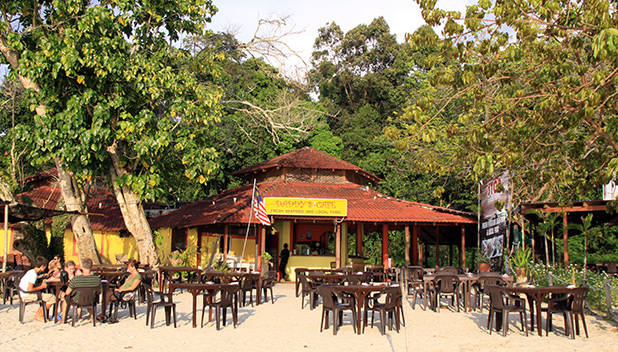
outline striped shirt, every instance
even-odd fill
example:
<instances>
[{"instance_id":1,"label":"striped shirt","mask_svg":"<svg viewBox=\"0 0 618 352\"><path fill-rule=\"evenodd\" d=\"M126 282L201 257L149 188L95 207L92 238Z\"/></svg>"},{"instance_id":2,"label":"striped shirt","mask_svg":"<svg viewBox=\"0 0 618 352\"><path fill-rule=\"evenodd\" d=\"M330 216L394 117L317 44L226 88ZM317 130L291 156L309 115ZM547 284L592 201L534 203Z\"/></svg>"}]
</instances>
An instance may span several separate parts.
<instances>
[{"instance_id":1,"label":"striped shirt","mask_svg":"<svg viewBox=\"0 0 618 352\"><path fill-rule=\"evenodd\" d=\"M74 289L78 287L101 287L101 281L100 277L92 275L83 275L81 276L75 276L69 283L68 287L72 289Z\"/></svg>"}]
</instances>

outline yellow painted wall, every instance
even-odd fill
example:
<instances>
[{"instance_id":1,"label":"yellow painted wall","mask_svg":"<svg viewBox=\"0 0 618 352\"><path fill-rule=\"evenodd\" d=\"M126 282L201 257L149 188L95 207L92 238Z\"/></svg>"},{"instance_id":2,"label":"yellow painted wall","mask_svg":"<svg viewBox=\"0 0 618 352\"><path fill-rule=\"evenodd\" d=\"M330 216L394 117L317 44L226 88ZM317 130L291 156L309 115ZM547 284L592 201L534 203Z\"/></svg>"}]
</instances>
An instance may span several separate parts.
<instances>
[{"instance_id":1,"label":"yellow painted wall","mask_svg":"<svg viewBox=\"0 0 618 352\"><path fill-rule=\"evenodd\" d=\"M200 265L202 268L206 267L210 258L211 252L213 246L216 242L217 238L216 236L201 236L201 261ZM219 246L213 249L215 250L215 256L219 251Z\"/></svg>"},{"instance_id":2,"label":"yellow painted wall","mask_svg":"<svg viewBox=\"0 0 618 352\"><path fill-rule=\"evenodd\" d=\"M0 256L1 258L4 254L5 242L5 237L4 230L1 226L0 228ZM13 236L13 231L10 227L7 232L8 234L8 240L7 238L8 245L8 249L7 253L13 253L11 241Z\"/></svg>"},{"instance_id":3,"label":"yellow painted wall","mask_svg":"<svg viewBox=\"0 0 618 352\"><path fill-rule=\"evenodd\" d=\"M279 254L283 249L283 244L288 244L288 249L291 250L289 246L291 241L290 240L290 236L291 222L289 221L274 221L276 222L273 224L274 230L275 228L279 235L279 242L278 246L279 250Z\"/></svg>"},{"instance_id":4,"label":"yellow painted wall","mask_svg":"<svg viewBox=\"0 0 618 352\"><path fill-rule=\"evenodd\" d=\"M190 259L190 263L192 267L197 265L196 260L197 262L197 243L198 237L196 228L189 228L187 231L187 249L189 253L193 253L196 255L191 255Z\"/></svg>"},{"instance_id":5,"label":"yellow painted wall","mask_svg":"<svg viewBox=\"0 0 618 352\"><path fill-rule=\"evenodd\" d=\"M255 242L255 238L249 237L247 240L244 255L242 261L251 263L255 262L255 249L256 247ZM241 256L245 239L243 238L236 238L232 237L229 250L228 255L235 256Z\"/></svg>"},{"instance_id":6,"label":"yellow painted wall","mask_svg":"<svg viewBox=\"0 0 618 352\"><path fill-rule=\"evenodd\" d=\"M164 263L168 262L163 258L168 258L171 251L171 246L172 228L161 228L156 230L160 237L159 244L155 243L157 247L159 254L162 258L161 258Z\"/></svg>"},{"instance_id":7,"label":"yellow painted wall","mask_svg":"<svg viewBox=\"0 0 618 352\"><path fill-rule=\"evenodd\" d=\"M286 269L286 273L288 274L288 278L292 281L296 280L295 279L295 268L320 269L330 269L330 263L335 261L335 256L297 256L291 255Z\"/></svg>"},{"instance_id":8,"label":"yellow painted wall","mask_svg":"<svg viewBox=\"0 0 618 352\"><path fill-rule=\"evenodd\" d=\"M121 237L118 232L108 232L94 231L93 235L97 249L101 256L103 263L107 263L116 264L116 254L126 254L129 259L138 259L139 256L135 240L132 236ZM64 235L63 244L65 261L72 260L79 264L78 248L71 230L66 230ZM75 245L75 254L73 249Z\"/></svg>"}]
</instances>

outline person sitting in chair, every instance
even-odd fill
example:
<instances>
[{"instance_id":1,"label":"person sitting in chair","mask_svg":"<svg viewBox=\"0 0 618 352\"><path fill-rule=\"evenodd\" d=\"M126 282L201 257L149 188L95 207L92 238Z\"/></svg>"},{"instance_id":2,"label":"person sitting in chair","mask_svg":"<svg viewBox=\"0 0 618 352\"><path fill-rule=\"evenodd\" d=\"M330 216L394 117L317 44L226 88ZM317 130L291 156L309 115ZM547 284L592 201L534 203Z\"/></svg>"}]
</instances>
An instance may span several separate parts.
<instances>
[{"instance_id":1,"label":"person sitting in chair","mask_svg":"<svg viewBox=\"0 0 618 352\"><path fill-rule=\"evenodd\" d=\"M68 287L65 293L64 297L70 296L73 290L77 288L86 287L96 287L101 288L101 281L100 277L91 274L91 270L93 265L93 261L89 258L85 258L82 263L82 275L76 276L70 279ZM61 323L64 323L67 315L67 306L66 301L63 302L62 312ZM94 318L93 313L89 307L89 312L91 319L91 323ZM79 299L76 296L75 299Z\"/></svg>"},{"instance_id":2,"label":"person sitting in chair","mask_svg":"<svg viewBox=\"0 0 618 352\"><path fill-rule=\"evenodd\" d=\"M44 280L40 285L36 286L35 285L39 275L43 273L47 268L48 260L40 256L35 259L35 267L27 271L21 279L19 285L20 289L28 292L20 292L20 296L24 302L31 302L36 301L38 297L36 292L41 291L47 288L47 285ZM46 309L49 309L55 302L55 295L48 293L42 293L42 298L46 305ZM44 312L42 307L40 307L36 314L34 319L38 321L43 321L44 317L43 316Z\"/></svg>"},{"instance_id":3,"label":"person sitting in chair","mask_svg":"<svg viewBox=\"0 0 618 352\"><path fill-rule=\"evenodd\" d=\"M117 301L121 297L123 292L129 292L133 291L137 288L140 283L142 279L138 271L139 264L136 260L132 259L127 263L127 270L130 275L126 278L124 282L120 287L113 290L109 289L106 293L106 301L109 302ZM102 312L97 319L104 320L107 307L102 307Z\"/></svg>"}]
</instances>

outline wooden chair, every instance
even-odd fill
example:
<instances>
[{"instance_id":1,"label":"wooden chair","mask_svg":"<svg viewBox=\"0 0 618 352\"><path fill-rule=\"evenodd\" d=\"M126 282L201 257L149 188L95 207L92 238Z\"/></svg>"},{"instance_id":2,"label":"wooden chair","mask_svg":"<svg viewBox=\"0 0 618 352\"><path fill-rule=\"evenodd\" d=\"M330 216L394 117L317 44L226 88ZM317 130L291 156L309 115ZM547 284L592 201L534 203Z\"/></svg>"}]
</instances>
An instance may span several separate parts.
<instances>
[{"instance_id":1,"label":"wooden chair","mask_svg":"<svg viewBox=\"0 0 618 352\"><path fill-rule=\"evenodd\" d=\"M474 290L474 294L475 310L478 306L480 308L480 312L482 312L484 301L485 296L489 296L486 291L486 287L491 286L498 286L502 287L506 286L505 280L500 276L489 276L485 277L479 277L476 283L471 286Z\"/></svg>"},{"instance_id":2,"label":"wooden chair","mask_svg":"<svg viewBox=\"0 0 618 352\"><path fill-rule=\"evenodd\" d=\"M216 326L218 331L220 328L221 314L224 327L226 324L226 314L228 307L231 311L233 320L234 328L236 328L238 321L238 299L239 285L235 283L231 284L225 284L221 285L220 290L219 300L212 299L207 305L208 307L215 308ZM204 318L205 306L202 311L202 327Z\"/></svg>"},{"instance_id":3,"label":"wooden chair","mask_svg":"<svg viewBox=\"0 0 618 352\"><path fill-rule=\"evenodd\" d=\"M25 274L22 270L13 272L5 279L3 287L3 304L6 304L7 300L10 302L10 305L13 305L13 299L14 295L19 294L19 291L17 287L21 278Z\"/></svg>"},{"instance_id":4,"label":"wooden chair","mask_svg":"<svg viewBox=\"0 0 618 352\"><path fill-rule=\"evenodd\" d=\"M320 325L320 332L322 332L324 328L328 328L328 312L332 312L333 318L333 335L336 335L339 327L342 323L343 312L349 309L352 313L352 317L354 329L356 333L356 319L357 313L353 302L341 303L336 299L335 293L332 287L327 285L322 285L317 288L317 293L321 298L323 303L322 306L323 307Z\"/></svg>"},{"instance_id":5,"label":"wooden chair","mask_svg":"<svg viewBox=\"0 0 618 352\"><path fill-rule=\"evenodd\" d=\"M413 295L412 308L415 309L415 306L417 297L423 298L425 294L423 280L424 271L422 267L406 267L405 270L404 286L406 290L406 295ZM427 307L425 305L424 309L425 311Z\"/></svg>"},{"instance_id":6,"label":"wooden chair","mask_svg":"<svg viewBox=\"0 0 618 352\"><path fill-rule=\"evenodd\" d=\"M394 287L387 289L384 303L381 303L376 300L372 300L373 304L367 308L371 309L372 319L371 325L373 328L374 320L374 312L377 311L380 313L381 330L381 334L384 335L387 322L389 326L389 330L392 330L393 320L395 321L395 328L398 333L402 322L400 314L404 320L403 324L405 327L405 318L403 318L402 293L399 288Z\"/></svg>"},{"instance_id":7,"label":"wooden chair","mask_svg":"<svg viewBox=\"0 0 618 352\"><path fill-rule=\"evenodd\" d=\"M165 294L159 291L153 291L152 286L146 283L142 282L146 299L147 308L146 309L146 326L149 322L149 317L151 314L150 323L151 330L154 326L156 311L157 307L164 307L166 315L166 326L170 326L170 315L173 314L174 327L176 328L176 305L172 299L172 295ZM158 300L154 297L158 295Z\"/></svg>"},{"instance_id":8,"label":"wooden chair","mask_svg":"<svg viewBox=\"0 0 618 352\"><path fill-rule=\"evenodd\" d=\"M315 296L317 292L316 286L312 282L305 273L299 273L299 278L301 286L301 309L304 309L304 300L306 295L309 295L310 309L313 309L315 306Z\"/></svg>"},{"instance_id":9,"label":"wooden chair","mask_svg":"<svg viewBox=\"0 0 618 352\"><path fill-rule=\"evenodd\" d=\"M268 290L270 291L271 301L274 305L274 299L273 288L276 281L276 272L274 271L269 271L266 275L262 280L261 288L263 289L264 302L267 302L268 298L268 293L267 295Z\"/></svg>"},{"instance_id":10,"label":"wooden chair","mask_svg":"<svg viewBox=\"0 0 618 352\"><path fill-rule=\"evenodd\" d=\"M98 285L97 287L77 287L72 290L70 295L65 296L67 307L67 313L72 306L76 307L72 311L72 320L71 325L74 327L78 317L78 308L91 308L91 319L94 327L96 324L96 309L98 302L101 289Z\"/></svg>"},{"instance_id":11,"label":"wooden chair","mask_svg":"<svg viewBox=\"0 0 618 352\"><path fill-rule=\"evenodd\" d=\"M249 275L245 275L247 276L244 276L240 283L240 291L242 295L241 307L246 305L246 294L249 293L251 306L253 306L253 291L256 287L255 283L255 279L251 276Z\"/></svg>"},{"instance_id":12,"label":"wooden chair","mask_svg":"<svg viewBox=\"0 0 618 352\"><path fill-rule=\"evenodd\" d=\"M519 312L522 329L528 337L526 310L525 307L525 300L517 296L505 294L503 288L498 286L488 286L486 289L490 296L490 309L488 319L487 328L491 335L492 329L491 322L495 319L497 324L497 313L502 313L502 333L505 337L508 329L509 313L512 312Z\"/></svg>"},{"instance_id":13,"label":"wooden chair","mask_svg":"<svg viewBox=\"0 0 618 352\"><path fill-rule=\"evenodd\" d=\"M441 305L440 301L443 296L451 297L451 305L456 304L457 311L459 312L460 298L459 293L460 279L455 275L436 275L435 279L434 296L434 307L439 313L440 311Z\"/></svg>"},{"instance_id":14,"label":"wooden chair","mask_svg":"<svg viewBox=\"0 0 618 352\"><path fill-rule=\"evenodd\" d=\"M118 310L119 306L123 307L127 307L129 310L129 317L134 317L134 319L137 319L136 305L136 301L138 298L138 294L140 287L142 284L141 282L134 290L121 292L119 293L119 297L117 300L109 302L109 310L110 314L113 312L110 322L116 322L118 319Z\"/></svg>"},{"instance_id":15,"label":"wooden chair","mask_svg":"<svg viewBox=\"0 0 618 352\"><path fill-rule=\"evenodd\" d=\"M587 339L588 335L584 314L584 306L587 293L589 289L586 287L580 287L573 290L573 293L566 295L551 298L548 300L546 326L546 337L552 328L552 313L562 313L564 318L565 326L565 334L573 339L575 338L575 333L579 336L579 323L578 318L581 318Z\"/></svg>"},{"instance_id":16,"label":"wooden chair","mask_svg":"<svg viewBox=\"0 0 618 352\"><path fill-rule=\"evenodd\" d=\"M27 305L37 303L42 307L43 311L43 316L44 322L47 322L48 316L48 311L46 308L46 303L43 299L42 292L40 291L33 291L33 292L22 290L19 286L19 279L16 283L16 287L18 295L20 301L19 316L19 320L23 325L24 314L25 316L25 309ZM37 298L31 301L26 301L22 294L36 294Z\"/></svg>"}]
</instances>

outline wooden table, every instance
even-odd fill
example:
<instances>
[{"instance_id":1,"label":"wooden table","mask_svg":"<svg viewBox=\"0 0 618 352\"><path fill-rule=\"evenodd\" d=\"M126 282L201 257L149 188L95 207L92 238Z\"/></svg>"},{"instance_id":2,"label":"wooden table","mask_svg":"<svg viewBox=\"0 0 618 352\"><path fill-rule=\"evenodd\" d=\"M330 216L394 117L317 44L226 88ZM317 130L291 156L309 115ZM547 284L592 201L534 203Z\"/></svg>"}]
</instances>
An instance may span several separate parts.
<instances>
[{"instance_id":1,"label":"wooden table","mask_svg":"<svg viewBox=\"0 0 618 352\"><path fill-rule=\"evenodd\" d=\"M477 274L458 274L457 276L460 281L460 285L464 299L464 312L472 311L471 296L471 288L473 284L483 277ZM427 298L429 290L430 283L440 276L440 274L426 274L423 276L424 300L424 308L427 309ZM512 284L512 277L508 276L501 276L499 277L509 284Z\"/></svg>"},{"instance_id":2,"label":"wooden table","mask_svg":"<svg viewBox=\"0 0 618 352\"><path fill-rule=\"evenodd\" d=\"M164 266L160 266L159 269L160 274L159 277L159 285L161 292L165 292L165 288L164 281L166 281L168 276L172 280L174 274L179 274L179 281L182 282L182 273L194 274L199 278L202 272L202 269L195 267L184 267ZM190 281L190 278L187 280Z\"/></svg>"},{"instance_id":3,"label":"wooden table","mask_svg":"<svg viewBox=\"0 0 618 352\"><path fill-rule=\"evenodd\" d=\"M221 285L212 283L173 283L173 282L169 284L168 296L169 294L170 303L172 300L172 296L175 289L185 289L192 294L193 298L192 313L192 318L193 328L197 328L196 317L196 312L197 296L205 290L209 290L211 294L216 293L216 291L220 289Z\"/></svg>"},{"instance_id":4,"label":"wooden table","mask_svg":"<svg viewBox=\"0 0 618 352\"><path fill-rule=\"evenodd\" d=\"M360 335L362 331L362 311L366 304L366 299L368 295L372 292L379 292L384 293L389 291L387 290L399 290L401 289L400 285L350 285L346 286L342 285L335 286L330 286L335 290L339 292L350 294L354 296L357 307L357 311L356 332Z\"/></svg>"},{"instance_id":5,"label":"wooden table","mask_svg":"<svg viewBox=\"0 0 618 352\"><path fill-rule=\"evenodd\" d=\"M343 271L340 269L315 269L299 268L295 268L295 289L296 297L300 296L299 295L299 287L300 283L299 278L299 274L302 273L321 272L326 273L338 273Z\"/></svg>"},{"instance_id":6,"label":"wooden table","mask_svg":"<svg viewBox=\"0 0 618 352\"><path fill-rule=\"evenodd\" d=\"M326 274L317 273L313 272L309 272L308 277L314 281L321 284L342 284L346 277L347 276L342 273Z\"/></svg>"},{"instance_id":7,"label":"wooden table","mask_svg":"<svg viewBox=\"0 0 618 352\"><path fill-rule=\"evenodd\" d=\"M534 330L534 315L536 310L537 331L539 336L542 336L542 332L541 305L547 294L562 294L573 293L574 287L555 286L547 287L519 286L517 287L510 287L504 288L505 292L516 294L525 294L529 303L531 319L531 330ZM534 302L535 309L533 309L533 304Z\"/></svg>"}]
</instances>

